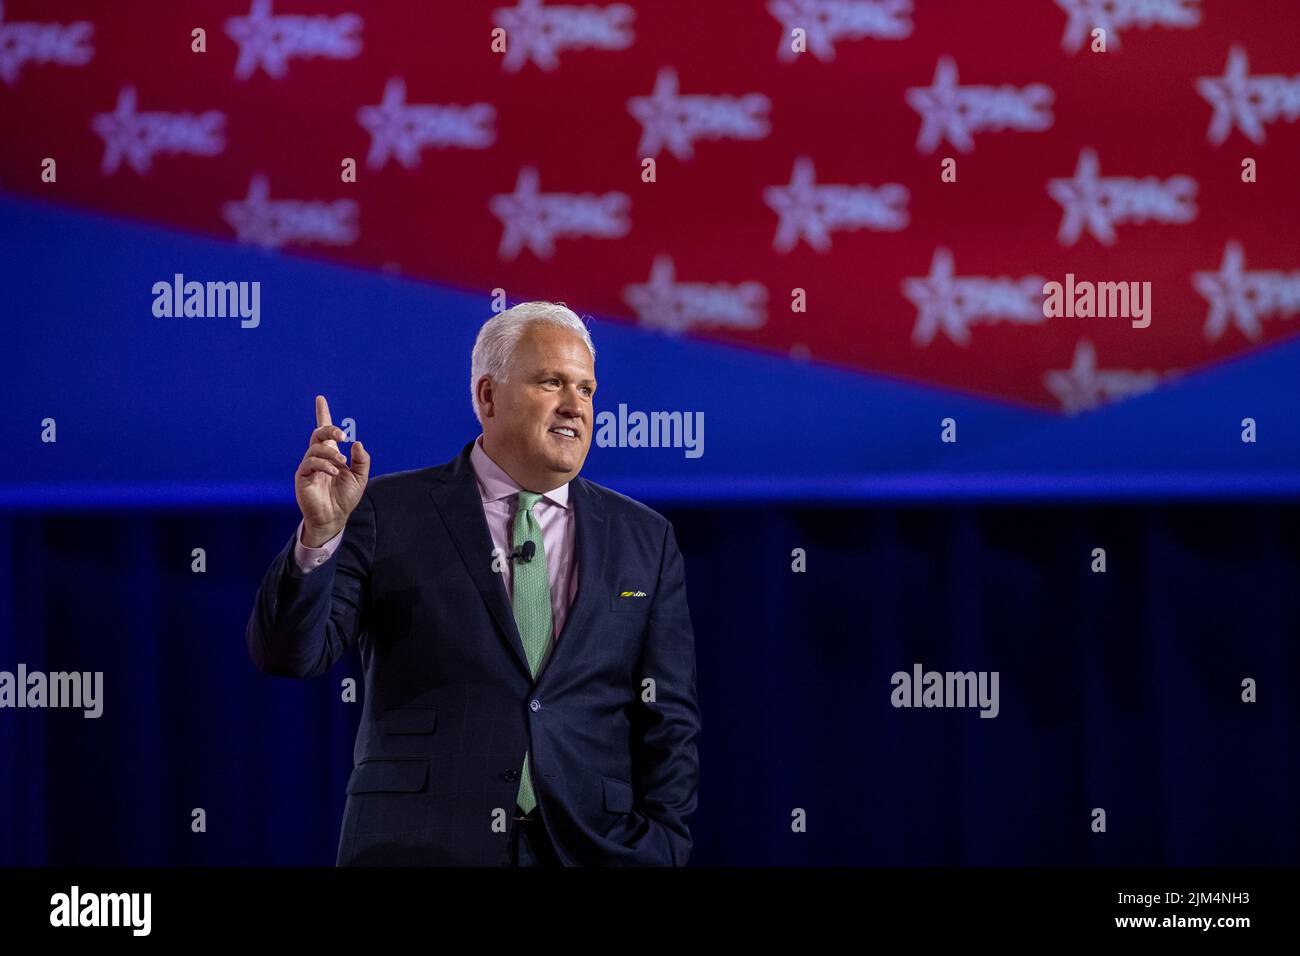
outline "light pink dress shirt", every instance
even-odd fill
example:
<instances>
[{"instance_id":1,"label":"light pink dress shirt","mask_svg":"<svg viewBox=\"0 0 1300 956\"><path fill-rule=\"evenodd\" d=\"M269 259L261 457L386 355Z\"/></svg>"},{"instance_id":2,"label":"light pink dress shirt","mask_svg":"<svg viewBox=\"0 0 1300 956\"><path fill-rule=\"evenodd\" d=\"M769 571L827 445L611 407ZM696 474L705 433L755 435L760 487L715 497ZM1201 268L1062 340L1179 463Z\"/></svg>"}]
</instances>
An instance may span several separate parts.
<instances>
[{"instance_id":1,"label":"light pink dress shirt","mask_svg":"<svg viewBox=\"0 0 1300 956\"><path fill-rule=\"evenodd\" d=\"M577 589L577 570L574 511L569 500L569 483L546 492L533 508L533 515L541 526L553 612L553 638L559 636ZM470 457L493 546L499 550L506 593L513 603L512 577L514 563L503 558L510 553L510 527L514 517L519 485L483 451L481 433L475 441ZM294 551L294 558L299 572L305 576L330 559L342 540L343 531L317 548L308 548L301 542L304 522L300 521Z\"/></svg>"}]
</instances>

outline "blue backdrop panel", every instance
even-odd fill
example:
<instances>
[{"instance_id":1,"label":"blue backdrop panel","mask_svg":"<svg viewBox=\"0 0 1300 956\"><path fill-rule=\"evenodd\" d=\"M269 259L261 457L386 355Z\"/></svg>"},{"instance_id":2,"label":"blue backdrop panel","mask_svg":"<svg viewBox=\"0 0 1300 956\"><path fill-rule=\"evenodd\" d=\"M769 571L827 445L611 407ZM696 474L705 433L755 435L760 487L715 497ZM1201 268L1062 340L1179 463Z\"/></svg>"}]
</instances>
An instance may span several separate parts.
<instances>
[{"instance_id":1,"label":"blue backdrop panel","mask_svg":"<svg viewBox=\"0 0 1300 956\"><path fill-rule=\"evenodd\" d=\"M446 461L478 430L469 405L469 353L478 327L491 312L488 296L284 256L11 199L0 200L0 239L11 252L2 263L11 358L0 422L20 465L0 475L0 505L35 506L174 501L281 502L314 420L312 396L325 392L337 420L352 418L380 473ZM1294 340L1184 377L1155 392L1074 419L742 349L646 332L623 323L592 319L599 381L598 410L703 414L703 455L688 458L686 448L593 447L584 474L633 495L672 500L1048 497L1080 495L1295 495L1300 485L1300 343ZM260 281L261 323L242 329L238 318L155 318L152 285L178 274L197 281ZM1259 442L1242 443L1240 421L1249 415L1258 421ZM957 422L957 443L940 442L941 422L950 416ZM58 443L41 443L41 421L56 420Z\"/></svg>"}]
</instances>

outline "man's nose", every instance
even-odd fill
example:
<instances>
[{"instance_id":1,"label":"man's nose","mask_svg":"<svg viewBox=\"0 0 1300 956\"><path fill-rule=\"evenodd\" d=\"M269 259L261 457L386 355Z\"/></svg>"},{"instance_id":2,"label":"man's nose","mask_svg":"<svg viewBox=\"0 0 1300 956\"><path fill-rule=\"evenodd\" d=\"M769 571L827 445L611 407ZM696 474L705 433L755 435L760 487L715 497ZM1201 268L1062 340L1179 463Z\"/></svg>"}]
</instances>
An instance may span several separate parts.
<instances>
[{"instance_id":1,"label":"man's nose","mask_svg":"<svg viewBox=\"0 0 1300 956\"><path fill-rule=\"evenodd\" d=\"M582 417L584 405L576 388L570 390L566 390L561 393L562 397L557 410L561 414L567 415L573 417Z\"/></svg>"}]
</instances>

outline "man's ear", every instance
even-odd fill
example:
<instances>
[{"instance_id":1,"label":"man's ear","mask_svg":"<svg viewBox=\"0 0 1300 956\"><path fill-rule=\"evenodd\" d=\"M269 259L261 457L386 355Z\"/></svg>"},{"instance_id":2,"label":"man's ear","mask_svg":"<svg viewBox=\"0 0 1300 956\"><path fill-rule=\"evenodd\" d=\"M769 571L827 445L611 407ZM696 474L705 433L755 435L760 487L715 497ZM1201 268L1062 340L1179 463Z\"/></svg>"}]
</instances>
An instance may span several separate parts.
<instances>
[{"instance_id":1,"label":"man's ear","mask_svg":"<svg viewBox=\"0 0 1300 956\"><path fill-rule=\"evenodd\" d=\"M493 405L494 391L493 384L490 378L486 375L481 377L477 385L477 391L481 413L485 417L492 417L494 412Z\"/></svg>"}]
</instances>

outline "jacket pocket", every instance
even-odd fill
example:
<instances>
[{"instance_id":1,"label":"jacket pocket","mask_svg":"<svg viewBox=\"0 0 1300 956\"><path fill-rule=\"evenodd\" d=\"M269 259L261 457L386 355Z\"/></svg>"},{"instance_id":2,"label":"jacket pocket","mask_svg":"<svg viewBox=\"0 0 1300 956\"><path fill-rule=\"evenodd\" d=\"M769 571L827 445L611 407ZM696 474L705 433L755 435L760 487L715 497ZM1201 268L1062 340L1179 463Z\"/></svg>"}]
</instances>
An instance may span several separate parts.
<instances>
[{"instance_id":1,"label":"jacket pocket","mask_svg":"<svg viewBox=\"0 0 1300 956\"><path fill-rule=\"evenodd\" d=\"M350 777L347 789L348 794L372 792L418 792L424 790L428 775L428 761L424 759L411 760L372 759L363 761L355 767Z\"/></svg>"},{"instance_id":2,"label":"jacket pocket","mask_svg":"<svg viewBox=\"0 0 1300 956\"><path fill-rule=\"evenodd\" d=\"M604 809L609 812L620 813L628 813L632 811L634 795L632 786L628 783L614 778L602 777Z\"/></svg>"},{"instance_id":3,"label":"jacket pocket","mask_svg":"<svg viewBox=\"0 0 1300 956\"><path fill-rule=\"evenodd\" d=\"M653 594L645 593L642 597L621 596L621 592L616 592L611 598L611 611L618 613L646 614L649 610L653 599Z\"/></svg>"}]
</instances>

